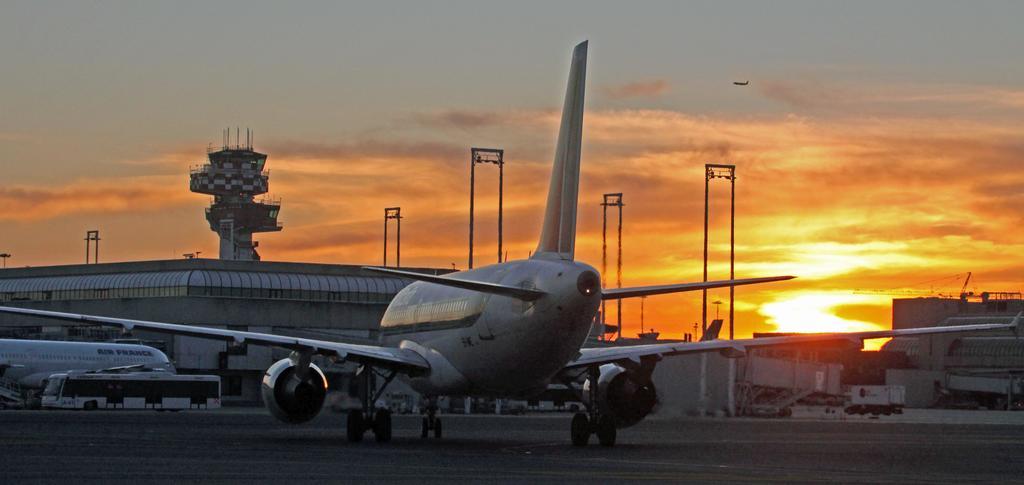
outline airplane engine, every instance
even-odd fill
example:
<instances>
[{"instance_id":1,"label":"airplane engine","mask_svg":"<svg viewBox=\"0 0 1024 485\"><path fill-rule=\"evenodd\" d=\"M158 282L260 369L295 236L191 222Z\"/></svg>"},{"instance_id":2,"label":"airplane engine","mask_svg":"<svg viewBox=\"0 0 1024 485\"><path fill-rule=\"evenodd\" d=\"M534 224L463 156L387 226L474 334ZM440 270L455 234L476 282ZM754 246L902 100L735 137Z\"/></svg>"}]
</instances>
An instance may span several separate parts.
<instances>
[{"instance_id":1,"label":"airplane engine","mask_svg":"<svg viewBox=\"0 0 1024 485\"><path fill-rule=\"evenodd\" d=\"M617 427L622 428L628 427L636 424L653 411L658 403L657 392L653 383L650 378L615 364L606 364L601 366L598 380L597 405L602 414L613 416ZM583 395L588 397L591 383L589 379L584 383Z\"/></svg>"},{"instance_id":2,"label":"airplane engine","mask_svg":"<svg viewBox=\"0 0 1024 485\"><path fill-rule=\"evenodd\" d=\"M303 379L297 378L295 365L292 360L286 358L275 363L265 373L262 384L262 397L267 408L274 417L286 423L295 424L306 422L312 419L318 415L324 403L327 390L327 380L320 368L313 364L309 364L309 370Z\"/></svg>"}]
</instances>

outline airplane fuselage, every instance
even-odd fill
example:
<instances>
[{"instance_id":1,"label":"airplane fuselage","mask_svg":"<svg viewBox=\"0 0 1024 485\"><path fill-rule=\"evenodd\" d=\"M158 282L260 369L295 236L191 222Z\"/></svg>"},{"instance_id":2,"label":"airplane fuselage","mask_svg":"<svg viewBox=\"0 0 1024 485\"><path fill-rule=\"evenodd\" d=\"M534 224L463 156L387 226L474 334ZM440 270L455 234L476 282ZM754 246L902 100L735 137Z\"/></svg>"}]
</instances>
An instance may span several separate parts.
<instances>
[{"instance_id":1,"label":"airplane fuselage","mask_svg":"<svg viewBox=\"0 0 1024 485\"><path fill-rule=\"evenodd\" d=\"M22 386L35 388L42 387L44 380L54 373L72 370L94 370L135 365L143 365L150 368L158 368L174 371L174 367L164 353L152 347L141 345L125 344L7 339L0 339L0 366L3 370L3 376L17 382Z\"/></svg>"},{"instance_id":2,"label":"airplane fuselage","mask_svg":"<svg viewBox=\"0 0 1024 485\"><path fill-rule=\"evenodd\" d=\"M498 264L453 274L452 278L494 283L543 291L547 295L532 301L421 282L412 283L397 294L390 304L382 320L381 331L384 344L409 348L423 355L431 363L431 373L406 379L413 388L426 395L446 394L524 396L541 392L555 373L576 356L589 332L601 299L598 272L581 262L547 259L531 259Z\"/></svg>"}]
</instances>

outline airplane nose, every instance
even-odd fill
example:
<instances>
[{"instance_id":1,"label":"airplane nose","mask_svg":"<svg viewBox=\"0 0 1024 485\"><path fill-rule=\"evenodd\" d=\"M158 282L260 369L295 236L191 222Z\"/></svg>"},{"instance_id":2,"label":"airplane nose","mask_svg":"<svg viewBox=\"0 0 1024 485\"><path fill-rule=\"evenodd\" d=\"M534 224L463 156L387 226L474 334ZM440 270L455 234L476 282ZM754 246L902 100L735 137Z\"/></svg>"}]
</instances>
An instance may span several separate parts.
<instances>
[{"instance_id":1,"label":"airplane nose","mask_svg":"<svg viewBox=\"0 0 1024 485\"><path fill-rule=\"evenodd\" d=\"M577 289L581 295L588 296L595 294L600 289L600 280L595 272L587 270L582 272L581 272L577 279Z\"/></svg>"}]
</instances>

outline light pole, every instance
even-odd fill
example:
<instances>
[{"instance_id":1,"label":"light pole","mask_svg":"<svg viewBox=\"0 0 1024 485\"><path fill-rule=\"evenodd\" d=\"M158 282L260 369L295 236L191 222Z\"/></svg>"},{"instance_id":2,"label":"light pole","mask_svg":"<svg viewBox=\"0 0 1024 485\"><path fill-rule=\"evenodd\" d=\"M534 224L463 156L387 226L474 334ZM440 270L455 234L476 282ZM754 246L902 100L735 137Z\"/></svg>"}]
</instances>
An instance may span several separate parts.
<instances>
[{"instance_id":1,"label":"light pole","mask_svg":"<svg viewBox=\"0 0 1024 485\"><path fill-rule=\"evenodd\" d=\"M0 256L3 260L3 268L6 268L6 263L7 259L11 257L12 255L8 253L2 253Z\"/></svg>"},{"instance_id":2,"label":"light pole","mask_svg":"<svg viewBox=\"0 0 1024 485\"><path fill-rule=\"evenodd\" d=\"M705 164L705 189L704 212L704 230L703 281L707 282L708 274L708 262L709 186L711 180L717 178L730 180L730 280L734 279L735 253L735 191L736 165L710 164ZM729 286L730 291L729 324L729 336L730 340L734 338L734 298L735 286ZM707 325L707 289L703 289L702 294L702 331L706 331Z\"/></svg>"},{"instance_id":3,"label":"light pole","mask_svg":"<svg viewBox=\"0 0 1024 485\"><path fill-rule=\"evenodd\" d=\"M388 229L388 221L392 219L396 221L396 255L395 268L400 267L400 251L401 239L400 226L402 217L400 213L400 207L391 207L385 208L384 223L384 243L383 266L387 266Z\"/></svg>"},{"instance_id":4,"label":"light pole","mask_svg":"<svg viewBox=\"0 0 1024 485\"><path fill-rule=\"evenodd\" d=\"M503 211L503 168L504 164L503 157L504 149L480 148L473 147L471 151L471 166L469 222L469 244L468 269L473 269L474 219L475 197L475 165L484 163L496 165L499 170L498 205L498 217L497 221L498 231L497 247L498 263L502 262Z\"/></svg>"},{"instance_id":5,"label":"light pole","mask_svg":"<svg viewBox=\"0 0 1024 485\"><path fill-rule=\"evenodd\" d=\"M609 206L618 208L618 231L617 242L618 246L617 261L617 286L622 287L622 219L624 203L623 202L623 193L609 193L603 194L602 211L602 266L601 270L602 278L602 288L607 287L606 277L607 271L607 209ZM617 323L619 328L617 330L617 338L621 338L622 324L621 310L622 312L621 299L617 299ZM601 310L602 338L605 336L604 331L604 327L606 320L606 309L604 301L602 301Z\"/></svg>"},{"instance_id":6,"label":"light pole","mask_svg":"<svg viewBox=\"0 0 1024 485\"><path fill-rule=\"evenodd\" d=\"M99 243L100 239L98 230L88 230L85 240L86 244L85 254L86 258L85 264L89 264L89 260L90 244L95 241L93 261L93 264L98 264L98 251Z\"/></svg>"}]
</instances>

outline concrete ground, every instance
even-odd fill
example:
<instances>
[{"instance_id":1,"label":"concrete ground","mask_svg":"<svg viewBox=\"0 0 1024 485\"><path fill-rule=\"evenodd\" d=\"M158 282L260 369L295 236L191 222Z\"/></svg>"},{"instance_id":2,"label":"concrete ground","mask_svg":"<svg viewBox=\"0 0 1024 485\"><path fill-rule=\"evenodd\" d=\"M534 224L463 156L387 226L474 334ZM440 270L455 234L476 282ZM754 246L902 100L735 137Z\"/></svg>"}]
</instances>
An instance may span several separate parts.
<instances>
[{"instance_id":1,"label":"concrete ground","mask_svg":"<svg viewBox=\"0 0 1024 485\"><path fill-rule=\"evenodd\" d=\"M903 416L843 419L807 409L800 419L652 419L620 432L618 446L576 448L569 445L569 415L503 417L487 416L444 416L444 439L419 439L419 416L396 416L393 442L379 445L369 434L363 443L346 442L343 415L325 413L308 425L290 426L279 424L261 410L226 409L221 411L169 413L125 411L64 412L54 411L0 411L1 483L128 481L136 483L199 481L411 481L592 482L655 480L737 482L759 481L800 482L834 481L851 482L1024 481L1024 461L1019 458L1024 439L1024 412L946 411L911 411Z\"/></svg>"}]
</instances>

